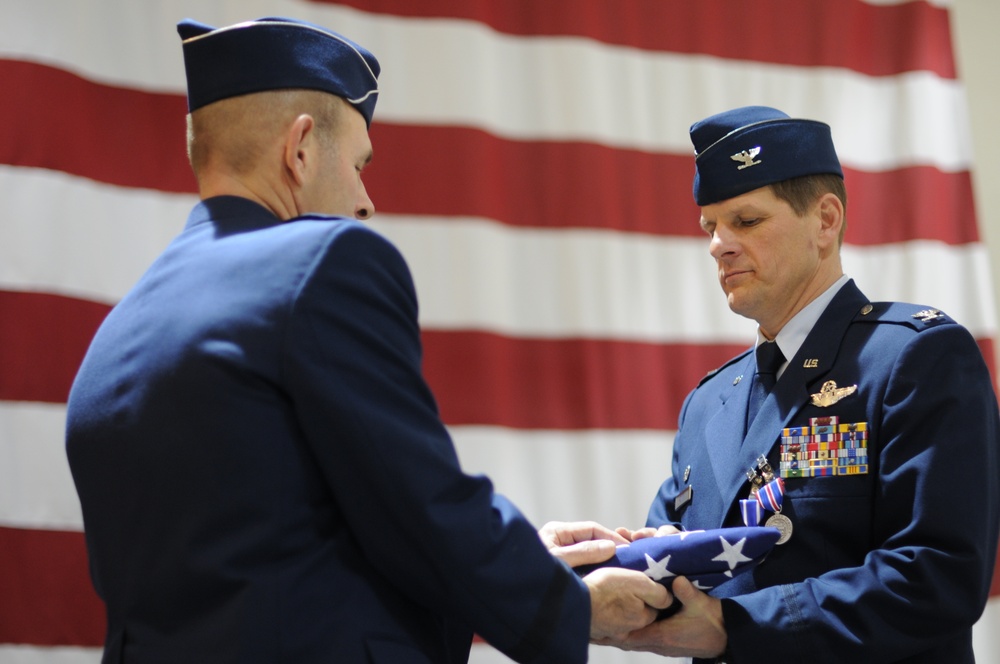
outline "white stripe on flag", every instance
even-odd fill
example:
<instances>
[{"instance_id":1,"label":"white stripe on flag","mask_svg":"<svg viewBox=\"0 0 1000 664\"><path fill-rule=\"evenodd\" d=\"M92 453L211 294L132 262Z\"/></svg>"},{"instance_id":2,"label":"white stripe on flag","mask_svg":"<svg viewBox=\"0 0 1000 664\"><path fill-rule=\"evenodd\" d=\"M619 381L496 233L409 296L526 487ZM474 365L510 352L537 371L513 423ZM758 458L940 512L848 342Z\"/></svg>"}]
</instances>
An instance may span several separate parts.
<instances>
[{"instance_id":1,"label":"white stripe on flag","mask_svg":"<svg viewBox=\"0 0 1000 664\"><path fill-rule=\"evenodd\" d=\"M421 304L421 323L429 329L478 329L517 336L605 338L642 341L750 344L755 325L729 312L717 282L705 239L653 236L600 230L519 228L480 219L415 217L380 214L370 224L397 244L412 268ZM0 203L0 214L6 221L0 233L0 289L45 291L112 303L118 301L181 227L196 197L117 187L51 171L0 166L0 189L9 193ZM845 269L872 299L909 301L941 308L982 338L995 334L988 255L984 244L952 246L937 242L913 241L865 248L848 246L843 249ZM70 224L37 219L37 201L45 197ZM94 256L106 256L110 249L115 257L94 270ZM38 256L59 256L58 260L38 260Z\"/></svg>"},{"instance_id":2,"label":"white stripe on flag","mask_svg":"<svg viewBox=\"0 0 1000 664\"><path fill-rule=\"evenodd\" d=\"M2 644L0 648L0 661L4 664L98 664L101 660L102 650L98 648L66 647L52 646L43 647L39 646Z\"/></svg>"},{"instance_id":3,"label":"white stripe on flag","mask_svg":"<svg viewBox=\"0 0 1000 664\"><path fill-rule=\"evenodd\" d=\"M3 442L3 461L0 465L0 526L63 530L82 530L82 519L79 502L70 473L64 445L65 406L60 404L46 404L27 402L0 402L0 438Z\"/></svg>"},{"instance_id":4,"label":"white stripe on flag","mask_svg":"<svg viewBox=\"0 0 1000 664\"><path fill-rule=\"evenodd\" d=\"M17 19L0 22L0 56L50 64L98 81L182 94L184 87L181 48L172 22L188 15L207 22L224 22L283 12L335 27L374 51L383 65L377 119L389 123L473 126L501 136L520 139L577 140L680 154L692 152L686 129L694 121L724 109L754 103L778 106L790 114L831 123L840 158L846 167L879 171L915 164L934 165L947 172L968 169L972 155L964 85L926 72L909 72L898 76L870 77L843 69L787 66L639 50L576 37L527 37L502 34L474 21L446 19L415 19L361 12L350 8L316 3L247 1L236 18L224 5L193 0L177 0L170 9L177 19L148 11L120 11L113 32L102 14L82 9L68 11L57 0L15 0ZM80 34L105 35L105 40L91 40L82 49ZM712 94L691 94L693 90L711 90ZM525 105L525 94L536 101Z\"/></svg>"},{"instance_id":5,"label":"white stripe on flag","mask_svg":"<svg viewBox=\"0 0 1000 664\"><path fill-rule=\"evenodd\" d=\"M643 520L656 489L669 472L672 431L537 431L478 426L449 427L465 471L486 474L534 520L604 519L617 525L636 524ZM0 526L76 531L82 530L82 518L64 450L65 405L0 401L0 440L4 441L4 463L0 465ZM548 468L561 478L547 485L523 482L524 469L530 467Z\"/></svg>"},{"instance_id":6,"label":"white stripe on flag","mask_svg":"<svg viewBox=\"0 0 1000 664\"><path fill-rule=\"evenodd\" d=\"M620 526L636 528L644 525L649 507L660 485L670 473L673 431L623 431L591 430L575 432L557 431L516 431L499 427L464 426L450 428L463 467L467 473L486 473L493 481L497 491L507 496L539 527L546 521L594 520L613 528ZM524 482L525 468L539 468L546 481Z\"/></svg>"},{"instance_id":7,"label":"white stripe on flag","mask_svg":"<svg viewBox=\"0 0 1000 664\"><path fill-rule=\"evenodd\" d=\"M0 201L0 215L4 220L0 233L0 288L44 291L108 303L117 302L176 234L180 232L197 197L107 185L56 171L0 165L0 189L5 195Z\"/></svg>"}]
</instances>

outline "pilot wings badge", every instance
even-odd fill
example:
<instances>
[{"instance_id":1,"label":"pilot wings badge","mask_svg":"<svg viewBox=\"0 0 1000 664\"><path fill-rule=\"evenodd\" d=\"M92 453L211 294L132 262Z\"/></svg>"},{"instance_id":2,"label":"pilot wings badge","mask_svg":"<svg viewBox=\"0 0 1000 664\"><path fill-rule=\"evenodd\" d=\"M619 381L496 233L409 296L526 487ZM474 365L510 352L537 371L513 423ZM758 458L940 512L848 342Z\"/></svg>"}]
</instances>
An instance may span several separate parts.
<instances>
[{"instance_id":1,"label":"pilot wings badge","mask_svg":"<svg viewBox=\"0 0 1000 664\"><path fill-rule=\"evenodd\" d=\"M857 389L857 385L842 388L838 388L835 381L830 380L825 382L822 387L820 392L811 395L811 403L816 406L821 407L827 407L835 404L844 398L854 393Z\"/></svg>"},{"instance_id":2,"label":"pilot wings badge","mask_svg":"<svg viewBox=\"0 0 1000 664\"><path fill-rule=\"evenodd\" d=\"M757 155L761 152L761 147L758 146L750 149L749 151L745 150L730 156L731 160L742 163L738 168L738 170L742 170L751 166L762 163L760 160L754 160Z\"/></svg>"}]
</instances>

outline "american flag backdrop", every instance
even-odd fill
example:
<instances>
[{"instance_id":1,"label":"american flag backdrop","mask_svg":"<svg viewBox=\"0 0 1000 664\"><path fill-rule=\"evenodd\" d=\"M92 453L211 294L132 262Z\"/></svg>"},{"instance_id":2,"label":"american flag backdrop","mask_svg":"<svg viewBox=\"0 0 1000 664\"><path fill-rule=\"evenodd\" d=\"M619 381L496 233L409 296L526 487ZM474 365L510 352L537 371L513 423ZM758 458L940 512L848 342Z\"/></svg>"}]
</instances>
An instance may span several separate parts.
<instances>
[{"instance_id":1,"label":"american flag backdrop","mask_svg":"<svg viewBox=\"0 0 1000 664\"><path fill-rule=\"evenodd\" d=\"M84 664L99 661L104 609L90 587L80 511L63 450L65 398L81 357L101 319L182 226L197 197L184 150L184 68L175 23L187 16L216 26L268 15L288 15L328 26L371 48L382 64L381 92L371 133L376 155L365 182L378 211L371 225L393 240L410 262L420 299L426 372L467 471L484 472L535 521L594 519L611 526L639 526L668 465L681 400L701 376L753 342L755 325L727 311L690 192L694 165L686 128L700 118L731 107L759 103L830 123L846 175L850 199L844 268L871 298L931 303L971 329L992 368L997 330L988 256L977 230L965 90L957 78L946 0L240 0L5 0L0 15L0 529L0 663ZM1000 661L1000 584L994 581L994 599L976 631L979 660ZM664 662L659 658L593 647L593 662ZM475 645L473 662L507 661L484 644Z\"/></svg>"}]
</instances>

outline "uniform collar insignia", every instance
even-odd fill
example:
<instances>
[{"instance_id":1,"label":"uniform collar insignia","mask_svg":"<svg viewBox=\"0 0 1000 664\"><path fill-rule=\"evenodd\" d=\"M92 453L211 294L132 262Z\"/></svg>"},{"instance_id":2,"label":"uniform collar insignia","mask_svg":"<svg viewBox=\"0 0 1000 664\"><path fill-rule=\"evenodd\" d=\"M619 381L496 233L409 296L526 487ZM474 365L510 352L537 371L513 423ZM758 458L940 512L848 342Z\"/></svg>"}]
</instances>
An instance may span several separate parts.
<instances>
[{"instance_id":1,"label":"uniform collar insignia","mask_svg":"<svg viewBox=\"0 0 1000 664\"><path fill-rule=\"evenodd\" d=\"M932 309L927 309L912 315L913 318L916 318L926 323L944 317L940 310Z\"/></svg>"}]
</instances>

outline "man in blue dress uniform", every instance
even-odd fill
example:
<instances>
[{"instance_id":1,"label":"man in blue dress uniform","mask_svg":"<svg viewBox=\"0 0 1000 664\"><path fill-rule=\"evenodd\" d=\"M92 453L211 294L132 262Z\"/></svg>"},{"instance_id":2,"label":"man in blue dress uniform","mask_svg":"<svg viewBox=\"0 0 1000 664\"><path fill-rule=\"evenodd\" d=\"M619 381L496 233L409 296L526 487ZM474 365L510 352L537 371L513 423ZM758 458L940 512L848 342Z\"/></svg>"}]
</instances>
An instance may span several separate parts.
<instances>
[{"instance_id":1,"label":"man in blue dress uniform","mask_svg":"<svg viewBox=\"0 0 1000 664\"><path fill-rule=\"evenodd\" d=\"M705 594L683 580L672 589L684 606L678 614L632 635L621 647L732 662L974 662L971 631L987 600L998 542L998 406L987 367L972 335L944 313L929 306L870 301L842 271L839 251L845 227L846 193L829 126L764 107L744 107L709 117L690 128L696 152L695 198L730 309L758 322L758 345L706 376L684 402L673 450L672 471L650 509L647 526L663 532L758 524L778 527L783 537L764 563Z\"/></svg>"},{"instance_id":2,"label":"man in blue dress uniform","mask_svg":"<svg viewBox=\"0 0 1000 664\"><path fill-rule=\"evenodd\" d=\"M106 319L86 355L68 402L67 453L82 506L93 581L108 610L104 663L334 662L449 663L466 661L474 631L518 662L585 662L589 639L621 634L649 623L669 600L665 589L637 571L601 570L582 580L548 552L534 529L513 505L494 493L488 478L464 475L422 374L416 296L405 261L389 242L356 221L374 213L360 174L373 155L367 131L377 98L378 62L366 49L322 27L288 19L268 18L217 29L188 20L180 23L188 82L190 155L201 198L182 231ZM587 525L549 527L542 533L550 547L612 532ZM615 549L604 541L604 558Z\"/></svg>"}]
</instances>

